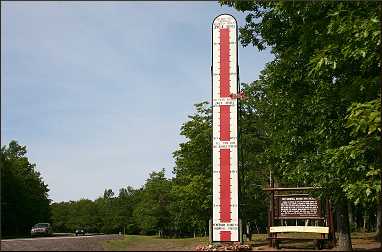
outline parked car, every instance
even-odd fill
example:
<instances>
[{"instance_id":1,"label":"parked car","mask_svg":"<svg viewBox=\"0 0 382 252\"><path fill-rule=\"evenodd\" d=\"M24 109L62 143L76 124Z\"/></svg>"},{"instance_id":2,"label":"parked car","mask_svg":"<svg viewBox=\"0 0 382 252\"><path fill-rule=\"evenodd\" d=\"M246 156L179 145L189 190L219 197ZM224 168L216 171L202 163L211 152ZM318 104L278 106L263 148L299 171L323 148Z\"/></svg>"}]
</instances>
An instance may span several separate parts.
<instances>
[{"instance_id":1,"label":"parked car","mask_svg":"<svg viewBox=\"0 0 382 252\"><path fill-rule=\"evenodd\" d=\"M83 235L84 237L85 233L85 229L81 228L79 228L75 230L75 234L76 236Z\"/></svg>"},{"instance_id":2,"label":"parked car","mask_svg":"<svg viewBox=\"0 0 382 252\"><path fill-rule=\"evenodd\" d=\"M53 231L50 223L38 223L34 225L31 230L31 236L49 236L53 234Z\"/></svg>"}]
</instances>

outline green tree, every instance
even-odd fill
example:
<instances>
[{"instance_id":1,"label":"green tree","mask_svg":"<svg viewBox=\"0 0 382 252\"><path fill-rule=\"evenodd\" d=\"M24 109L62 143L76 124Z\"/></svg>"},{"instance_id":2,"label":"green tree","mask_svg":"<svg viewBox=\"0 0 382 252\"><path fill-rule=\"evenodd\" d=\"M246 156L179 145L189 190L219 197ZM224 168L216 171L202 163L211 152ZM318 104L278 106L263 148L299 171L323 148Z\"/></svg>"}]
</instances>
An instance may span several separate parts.
<instances>
[{"instance_id":1,"label":"green tree","mask_svg":"<svg viewBox=\"0 0 382 252\"><path fill-rule=\"evenodd\" d=\"M212 196L212 161L211 150L212 124L211 109L208 102L203 102L195 105L196 113L190 116L188 121L181 126L181 135L185 136L187 140L174 152L175 164L174 172L176 176L173 180L173 188L174 202L171 206L173 210L174 226L186 233L200 233L208 228L208 220L211 216ZM264 161L264 151L269 141L265 135L262 111L257 108L263 101L263 94L251 85L244 85L243 89L249 98L241 102L240 111L239 165L240 193L241 217L244 222L250 222L255 229L265 229L266 221L266 196L262 190L267 178L269 169Z\"/></svg>"},{"instance_id":2,"label":"green tree","mask_svg":"<svg viewBox=\"0 0 382 252\"><path fill-rule=\"evenodd\" d=\"M211 203L210 197L209 197L211 189L209 186L209 178L204 177L201 175L196 175L183 176L181 182L173 182L171 194L171 201L169 205L169 210L172 218L171 219L174 231L177 236L180 236L192 234L195 236L197 234L205 234L208 229L208 222L210 217Z\"/></svg>"},{"instance_id":3,"label":"green tree","mask_svg":"<svg viewBox=\"0 0 382 252\"><path fill-rule=\"evenodd\" d=\"M255 81L249 85L242 82L241 90L245 93L246 98L239 101L239 169L240 193L241 197L239 199L241 217L244 226L249 223L255 232L266 231L267 219L267 213L268 201L267 196L262 189L267 185L269 174L271 167L267 163L267 158L266 151L269 144L271 143L269 138L266 134L265 126L267 114L264 113L267 105L265 98L265 94L262 90L261 83Z\"/></svg>"},{"instance_id":4,"label":"green tree","mask_svg":"<svg viewBox=\"0 0 382 252\"><path fill-rule=\"evenodd\" d=\"M133 217L133 212L136 206L140 200L140 194L141 190L139 189L135 189L129 186L125 188L120 189L118 197L118 214L120 217L120 221L121 227L125 232L127 234L135 234L139 233L139 228Z\"/></svg>"},{"instance_id":5,"label":"green tree","mask_svg":"<svg viewBox=\"0 0 382 252\"><path fill-rule=\"evenodd\" d=\"M212 111L207 101L195 105L196 113L188 117L191 119L182 125L180 133L182 136L186 137L187 141L180 144L178 149L173 154L176 164L173 172L176 176L178 180L181 180L183 175L187 176L190 175L201 175L207 178L211 178L212 162L211 146L212 142L211 140L212 136Z\"/></svg>"},{"instance_id":6,"label":"green tree","mask_svg":"<svg viewBox=\"0 0 382 252\"><path fill-rule=\"evenodd\" d=\"M95 223L97 215L97 210L95 205L93 201L86 199L80 199L82 200L71 202L71 207L69 211L69 217L66 224L69 232L74 232L76 229L81 228L85 229L86 232L94 232L96 229Z\"/></svg>"},{"instance_id":7,"label":"green tree","mask_svg":"<svg viewBox=\"0 0 382 252\"><path fill-rule=\"evenodd\" d=\"M1 228L3 236L24 236L30 234L31 227L38 222L49 222L50 218L48 193L49 191L48 187L44 182L40 174L36 169L36 165L30 163L26 156L27 152L26 147L20 145L15 141L11 141L8 146L3 146L0 153L1 167Z\"/></svg>"},{"instance_id":8,"label":"green tree","mask_svg":"<svg viewBox=\"0 0 382 252\"><path fill-rule=\"evenodd\" d=\"M87 199L83 199L76 201L53 203L50 207L52 215L52 222L54 229L59 232L74 232L75 229L80 228L84 228L88 232L118 233L124 231L129 234L137 234L139 230L137 225L133 218L133 211L136 205L140 201L139 197L140 189L136 190L130 187L120 189L118 197L114 197L114 192L110 189L106 189L104 192L103 197L100 197L93 201Z\"/></svg>"},{"instance_id":9,"label":"green tree","mask_svg":"<svg viewBox=\"0 0 382 252\"><path fill-rule=\"evenodd\" d=\"M53 230L56 232L73 232L73 229L69 228L68 226L70 215L70 209L73 202L61 202L59 203L54 203L50 205L51 218Z\"/></svg>"},{"instance_id":10,"label":"green tree","mask_svg":"<svg viewBox=\"0 0 382 252\"><path fill-rule=\"evenodd\" d=\"M105 189L103 197L101 197L95 200L96 207L98 215L98 221L97 228L100 232L107 233L117 233L123 231L123 226L120 220L121 218L119 214L119 201L117 197L115 197L114 192L110 189Z\"/></svg>"},{"instance_id":11,"label":"green tree","mask_svg":"<svg viewBox=\"0 0 382 252\"><path fill-rule=\"evenodd\" d=\"M208 221L210 217L212 202L212 151L211 147L212 141L212 111L208 102L202 102L195 105L196 113L189 116L189 120L182 125L180 134L186 138L185 142L180 144L178 148L173 154L175 161L175 166L173 172L176 176L173 180L173 192L172 190L173 200L171 206L174 224L177 233L191 234L202 233L208 231Z\"/></svg>"},{"instance_id":12,"label":"green tree","mask_svg":"<svg viewBox=\"0 0 382 252\"><path fill-rule=\"evenodd\" d=\"M240 38L243 45L253 44L261 50L270 46L275 58L263 71L259 81L268 103L263 109L268 118L266 125L267 134L272 142L266 151L269 155L268 164L273 166L280 183L299 185L315 185L324 187L322 193L334 199L337 216L340 249L347 250L351 248L347 214L347 200L351 198L348 190L365 178L369 172L381 168L370 165L376 162L370 157L364 166L353 158L346 148L354 139L346 125L348 110L352 103L365 103L378 98L379 62L379 55L375 53L379 42L378 10L376 2L292 2L274 1L270 2L232 1L227 0L220 3L230 5L241 11L251 11L247 16L245 26L240 29Z\"/></svg>"},{"instance_id":13,"label":"green tree","mask_svg":"<svg viewBox=\"0 0 382 252\"><path fill-rule=\"evenodd\" d=\"M170 221L170 217L168 208L170 196L171 188L171 181L165 178L164 168L158 172L154 172L150 173L149 177L146 181L140 194L140 200L137 204L133 212L133 216L135 221L139 226L143 234L154 234L159 231L162 232L168 228Z\"/></svg>"}]
</instances>

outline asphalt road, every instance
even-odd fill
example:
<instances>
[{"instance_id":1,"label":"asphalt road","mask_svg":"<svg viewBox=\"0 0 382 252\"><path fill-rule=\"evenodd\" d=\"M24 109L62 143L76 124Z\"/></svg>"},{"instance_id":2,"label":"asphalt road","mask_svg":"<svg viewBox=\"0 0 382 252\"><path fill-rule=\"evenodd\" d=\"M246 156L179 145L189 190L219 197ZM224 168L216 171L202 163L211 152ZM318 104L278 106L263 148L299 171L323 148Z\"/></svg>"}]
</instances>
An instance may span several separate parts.
<instances>
[{"instance_id":1,"label":"asphalt road","mask_svg":"<svg viewBox=\"0 0 382 252\"><path fill-rule=\"evenodd\" d=\"M1 251L97 251L104 250L103 246L103 242L109 240L120 239L123 237L119 235L96 235L92 236L85 236L45 237L14 239L1 240Z\"/></svg>"}]
</instances>

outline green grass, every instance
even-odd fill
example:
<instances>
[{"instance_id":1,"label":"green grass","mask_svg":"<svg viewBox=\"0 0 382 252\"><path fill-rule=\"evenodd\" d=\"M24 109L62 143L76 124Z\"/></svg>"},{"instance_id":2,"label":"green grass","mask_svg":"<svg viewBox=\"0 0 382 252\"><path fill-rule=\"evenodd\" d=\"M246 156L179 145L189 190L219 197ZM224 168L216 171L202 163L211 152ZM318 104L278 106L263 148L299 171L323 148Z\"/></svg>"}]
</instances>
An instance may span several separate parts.
<instances>
[{"instance_id":1,"label":"green grass","mask_svg":"<svg viewBox=\"0 0 382 252\"><path fill-rule=\"evenodd\" d=\"M157 236L130 235L127 235L121 240L117 240L105 241L104 246L105 250L112 251L175 251L184 251L195 250L196 246L203 244L204 245L208 244L208 237L187 238L171 239L164 239Z\"/></svg>"},{"instance_id":2,"label":"green grass","mask_svg":"<svg viewBox=\"0 0 382 252\"><path fill-rule=\"evenodd\" d=\"M374 239L374 238L376 234L375 232L354 232L351 234L351 238L354 239Z\"/></svg>"},{"instance_id":3,"label":"green grass","mask_svg":"<svg viewBox=\"0 0 382 252\"><path fill-rule=\"evenodd\" d=\"M252 238L251 236L252 241L266 241L267 239L267 234L252 234Z\"/></svg>"}]
</instances>

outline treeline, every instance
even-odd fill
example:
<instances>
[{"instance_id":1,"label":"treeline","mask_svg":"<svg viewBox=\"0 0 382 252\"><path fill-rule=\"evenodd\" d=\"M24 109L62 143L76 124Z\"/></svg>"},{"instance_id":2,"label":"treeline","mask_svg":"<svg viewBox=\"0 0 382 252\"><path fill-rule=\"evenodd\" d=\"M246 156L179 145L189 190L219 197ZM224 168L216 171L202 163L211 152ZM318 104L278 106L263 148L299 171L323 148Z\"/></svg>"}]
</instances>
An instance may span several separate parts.
<instances>
[{"instance_id":1,"label":"treeline","mask_svg":"<svg viewBox=\"0 0 382 252\"><path fill-rule=\"evenodd\" d=\"M53 228L58 232L72 232L77 228L85 228L87 232L117 233L119 232L127 234L143 234L148 235L159 234L164 237L168 236L175 237L198 235L205 235L208 231L208 210L210 206L208 201L203 182L196 179L186 187L182 188L174 184L173 180L165 178L164 170L151 173L145 184L142 188L134 189L131 187L120 189L118 195L114 195L113 191L109 189L104 191L104 196L93 201L85 199L77 201L54 203L51 205Z\"/></svg>"}]
</instances>

